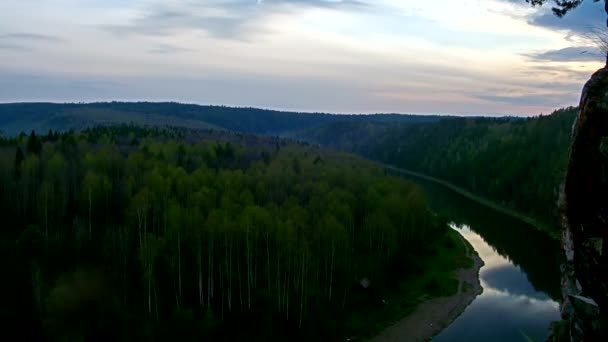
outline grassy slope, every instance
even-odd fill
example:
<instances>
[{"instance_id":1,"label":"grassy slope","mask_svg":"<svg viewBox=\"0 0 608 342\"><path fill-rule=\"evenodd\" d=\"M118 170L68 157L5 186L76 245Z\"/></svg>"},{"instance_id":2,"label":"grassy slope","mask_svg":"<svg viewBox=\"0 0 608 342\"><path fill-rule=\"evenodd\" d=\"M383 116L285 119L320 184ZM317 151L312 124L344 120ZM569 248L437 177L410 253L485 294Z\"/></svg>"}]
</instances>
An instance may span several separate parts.
<instances>
[{"instance_id":1,"label":"grassy slope","mask_svg":"<svg viewBox=\"0 0 608 342\"><path fill-rule=\"evenodd\" d=\"M419 304L429 299L454 295L458 289L458 281L454 276L454 272L459 269L472 267L473 263L467 253L467 249L456 231L448 229L444 236L439 239L433 247L431 254L424 263L419 265L418 272L413 276L409 277L400 283L399 288L385 294L386 304L381 304L364 312L354 312L351 316L346 328L355 338L364 338L373 336L414 311Z\"/></svg>"}]
</instances>

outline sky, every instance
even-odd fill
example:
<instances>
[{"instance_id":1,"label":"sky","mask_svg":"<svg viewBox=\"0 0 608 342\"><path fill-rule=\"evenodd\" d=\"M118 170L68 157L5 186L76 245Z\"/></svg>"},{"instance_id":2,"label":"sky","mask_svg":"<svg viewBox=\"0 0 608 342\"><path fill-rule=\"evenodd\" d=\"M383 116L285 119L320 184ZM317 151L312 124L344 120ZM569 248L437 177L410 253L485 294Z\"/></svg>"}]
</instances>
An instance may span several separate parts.
<instances>
[{"instance_id":1,"label":"sky","mask_svg":"<svg viewBox=\"0 0 608 342\"><path fill-rule=\"evenodd\" d=\"M1 0L0 5L0 102L42 101L77 102L120 100L175 101L192 103L258 107L309 112L447 114L462 115L534 115L550 113L555 108L577 104L583 84L604 63L596 41L606 22L603 5L590 0L561 20L553 16L549 6L533 8L523 0L138 0Z\"/></svg>"}]
</instances>

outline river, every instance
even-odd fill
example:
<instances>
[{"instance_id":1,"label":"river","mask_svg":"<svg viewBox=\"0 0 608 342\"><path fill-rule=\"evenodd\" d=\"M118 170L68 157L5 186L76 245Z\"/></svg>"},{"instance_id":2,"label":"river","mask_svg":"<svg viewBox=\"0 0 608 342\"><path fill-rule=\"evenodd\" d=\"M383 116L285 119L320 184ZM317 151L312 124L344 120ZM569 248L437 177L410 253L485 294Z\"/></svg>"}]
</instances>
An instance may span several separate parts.
<instances>
[{"instance_id":1,"label":"river","mask_svg":"<svg viewBox=\"0 0 608 342\"><path fill-rule=\"evenodd\" d=\"M480 280L483 291L455 321L434 338L435 341L544 341L548 335L548 329L551 322L559 319L560 282L559 261L560 252L558 242L539 231L518 220L481 205L439 185L425 180L409 178L425 188L434 211L448 218L452 225L475 249L485 264L480 270Z\"/></svg>"}]
</instances>

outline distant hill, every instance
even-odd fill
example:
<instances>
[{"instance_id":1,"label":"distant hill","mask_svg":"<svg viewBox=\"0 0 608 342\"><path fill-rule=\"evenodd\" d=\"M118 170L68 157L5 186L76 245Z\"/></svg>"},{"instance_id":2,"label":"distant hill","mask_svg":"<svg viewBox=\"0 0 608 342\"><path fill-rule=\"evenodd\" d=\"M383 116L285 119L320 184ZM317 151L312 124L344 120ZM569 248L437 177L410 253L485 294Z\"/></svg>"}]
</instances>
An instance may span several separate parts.
<instances>
[{"instance_id":1,"label":"distant hill","mask_svg":"<svg viewBox=\"0 0 608 342\"><path fill-rule=\"evenodd\" d=\"M0 131L4 134L16 136L19 132L79 129L105 124L131 123L155 126L172 126L221 130L272 136L285 136L353 152L374 160L423 173L446 180L476 194L486 197L551 224L555 217L555 202L565 166L570 138L570 129L576 113L576 108L561 109L548 116L532 118L501 118L429 116L389 114L361 115L336 115L321 113L305 113L278 111L253 108L241 108L173 103L131 102L108 102L81 104L28 103L0 104Z\"/></svg>"},{"instance_id":2,"label":"distant hill","mask_svg":"<svg viewBox=\"0 0 608 342\"><path fill-rule=\"evenodd\" d=\"M564 175L570 141L571 128L578 109L571 107L558 110L550 115L531 118L447 118L436 122L407 125L369 122L363 123L343 122L331 123L299 132L296 138L356 153L374 160L422 173L445 180L480 195L537 218L550 225L555 222L558 190Z\"/></svg>"},{"instance_id":3,"label":"distant hill","mask_svg":"<svg viewBox=\"0 0 608 342\"><path fill-rule=\"evenodd\" d=\"M305 113L278 111L254 108L239 108L220 106L206 106L168 102L159 103L149 102L105 102L103 103L71 104L41 103L24 103L0 104L0 131L8 135L15 135L21 132L57 130L80 129L101 124L120 123L132 123L163 126L167 125L194 128L215 128L254 134L271 135L290 135L297 131L337 122L366 123L427 123L439 121L442 117L433 116L387 114L365 115L336 115L320 113Z\"/></svg>"}]
</instances>

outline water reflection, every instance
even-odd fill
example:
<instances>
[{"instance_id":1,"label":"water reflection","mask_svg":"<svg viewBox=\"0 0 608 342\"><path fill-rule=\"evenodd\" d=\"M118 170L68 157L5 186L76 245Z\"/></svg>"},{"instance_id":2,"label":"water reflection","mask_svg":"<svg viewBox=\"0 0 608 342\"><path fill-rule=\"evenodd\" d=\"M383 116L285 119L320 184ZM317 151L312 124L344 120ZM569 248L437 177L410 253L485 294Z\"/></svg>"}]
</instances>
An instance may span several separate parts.
<instances>
[{"instance_id":1,"label":"water reflection","mask_svg":"<svg viewBox=\"0 0 608 342\"><path fill-rule=\"evenodd\" d=\"M493 269L489 269L484 271L483 279L487 285L487 287L514 295L523 295L533 297L537 299L544 300L549 298L545 293L537 291L534 288L530 283L519 267L511 267L514 265L508 264L510 265L497 266Z\"/></svg>"},{"instance_id":2,"label":"water reflection","mask_svg":"<svg viewBox=\"0 0 608 342\"><path fill-rule=\"evenodd\" d=\"M517 273L524 276L514 276L508 277L507 281L516 283L510 284L509 288L517 293L524 291L528 293L532 292L525 283L531 286L536 290L547 295L557 301L561 300L559 263L561 253L558 241L551 239L544 233L537 230L518 220L500 213L467 199L462 196L434 183L422 180L411 179L424 187L434 210L459 225L466 225L471 230L478 234L480 239L485 242L487 251L482 251L486 258L498 258L516 266ZM502 270L503 274L488 275L488 282L498 289L502 287L496 282L504 280L505 272L516 272L509 268Z\"/></svg>"},{"instance_id":3,"label":"water reflection","mask_svg":"<svg viewBox=\"0 0 608 342\"><path fill-rule=\"evenodd\" d=\"M530 283L526 274L506 257L501 255L478 234L466 225L459 225L452 225L475 249L485 264L480 271L480 279L483 291L456 321L435 338L436 341L526 341L530 339L537 341L542 341L547 337L549 323L559 318L559 304L543 292L535 289Z\"/></svg>"},{"instance_id":4,"label":"water reflection","mask_svg":"<svg viewBox=\"0 0 608 342\"><path fill-rule=\"evenodd\" d=\"M439 341L530 341L545 341L550 323L559 318L559 307L558 302L561 298L559 265L561 253L559 243L524 223L518 220L481 205L435 183L415 178L409 178L424 188L435 211L455 223L453 228L457 229L473 246L485 263L480 272L480 280L484 290L463 313L458 319L435 338Z\"/></svg>"}]
</instances>

